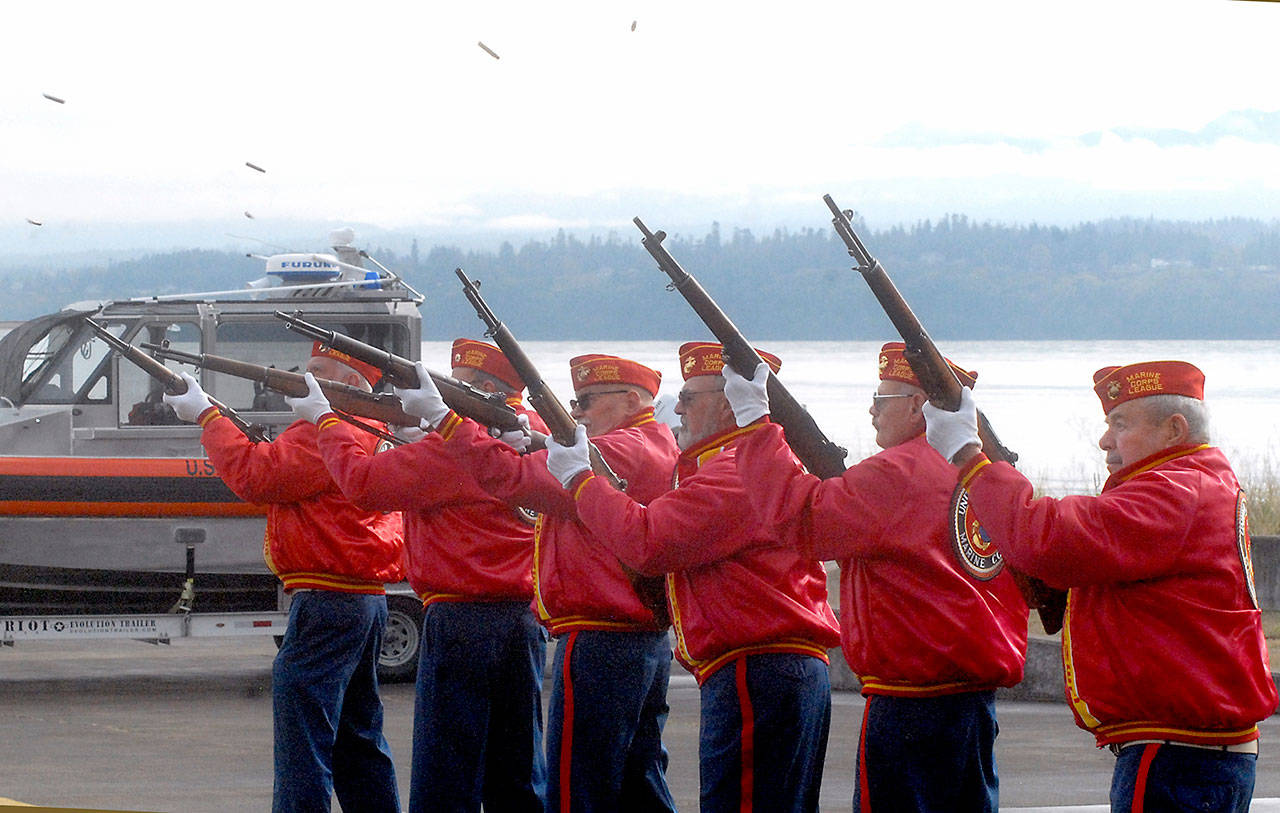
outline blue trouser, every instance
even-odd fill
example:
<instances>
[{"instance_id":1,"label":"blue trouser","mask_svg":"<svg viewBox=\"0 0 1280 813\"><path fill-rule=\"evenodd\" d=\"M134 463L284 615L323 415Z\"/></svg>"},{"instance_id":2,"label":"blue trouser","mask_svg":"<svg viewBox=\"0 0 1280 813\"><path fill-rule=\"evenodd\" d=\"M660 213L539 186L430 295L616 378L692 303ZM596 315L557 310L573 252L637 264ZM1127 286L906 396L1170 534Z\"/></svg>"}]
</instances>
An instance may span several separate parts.
<instances>
[{"instance_id":1,"label":"blue trouser","mask_svg":"<svg viewBox=\"0 0 1280 813\"><path fill-rule=\"evenodd\" d=\"M541 685L546 649L545 633L535 620L528 601L495 602L436 602L426 608L415 700L412 770L409 809L414 813L433 811L493 811L542 811L546 798L546 765L542 747Z\"/></svg>"},{"instance_id":2,"label":"blue trouser","mask_svg":"<svg viewBox=\"0 0 1280 813\"><path fill-rule=\"evenodd\" d=\"M579 813L626 811L675 811L665 776L668 756L660 738L669 709L665 701L672 654L666 632L575 631L558 638L547 730L547 757L549 773L547 811Z\"/></svg>"},{"instance_id":3,"label":"blue trouser","mask_svg":"<svg viewBox=\"0 0 1280 813\"><path fill-rule=\"evenodd\" d=\"M867 696L858 758L853 810L938 812L985 813L998 810L998 779L994 757L994 745L999 729L996 721L993 690L923 698L909 698L881 695Z\"/></svg>"},{"instance_id":4,"label":"blue trouser","mask_svg":"<svg viewBox=\"0 0 1280 813\"><path fill-rule=\"evenodd\" d=\"M817 811L830 721L830 689L828 665L819 658L802 654L773 653L751 655L731 661L709 676L701 688L700 772L701 786L700 810L706 813L713 811Z\"/></svg>"},{"instance_id":5,"label":"blue trouser","mask_svg":"<svg viewBox=\"0 0 1280 813\"><path fill-rule=\"evenodd\" d=\"M376 665L387 614L385 597L320 591L300 591L293 596L287 630L273 666L272 688L274 720L274 811L328 811L335 791L343 811L399 811L398 792L390 749L382 733L383 707L379 698Z\"/></svg>"},{"instance_id":6,"label":"blue trouser","mask_svg":"<svg viewBox=\"0 0 1280 813\"><path fill-rule=\"evenodd\" d=\"M1132 745L1119 751L1110 792L1111 810L1115 813L1175 813L1181 811L1214 811L1218 813L1245 813L1249 810L1255 782L1257 755L1243 754L1153 743Z\"/></svg>"}]
</instances>

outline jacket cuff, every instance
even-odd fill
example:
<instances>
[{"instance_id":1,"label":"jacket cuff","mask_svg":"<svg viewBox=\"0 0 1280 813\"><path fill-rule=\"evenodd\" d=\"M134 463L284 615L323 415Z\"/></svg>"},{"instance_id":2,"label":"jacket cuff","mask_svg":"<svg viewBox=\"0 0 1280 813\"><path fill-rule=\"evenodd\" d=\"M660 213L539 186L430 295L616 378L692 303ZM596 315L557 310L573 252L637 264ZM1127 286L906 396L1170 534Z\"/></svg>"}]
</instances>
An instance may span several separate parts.
<instances>
[{"instance_id":1,"label":"jacket cuff","mask_svg":"<svg viewBox=\"0 0 1280 813\"><path fill-rule=\"evenodd\" d=\"M341 423L341 421L335 413L331 412L326 412L319 417L316 422L317 431L321 431Z\"/></svg>"},{"instance_id":2,"label":"jacket cuff","mask_svg":"<svg viewBox=\"0 0 1280 813\"><path fill-rule=\"evenodd\" d=\"M983 452L979 452L969 459L960 470L960 485L965 489L992 463Z\"/></svg>"},{"instance_id":3,"label":"jacket cuff","mask_svg":"<svg viewBox=\"0 0 1280 813\"><path fill-rule=\"evenodd\" d=\"M590 470L586 470L575 476L570 482L567 489L570 493L575 501L580 497L588 482L596 477L595 473Z\"/></svg>"},{"instance_id":4,"label":"jacket cuff","mask_svg":"<svg viewBox=\"0 0 1280 813\"><path fill-rule=\"evenodd\" d=\"M222 414L217 406L210 406L197 417L197 423L202 429Z\"/></svg>"}]
</instances>

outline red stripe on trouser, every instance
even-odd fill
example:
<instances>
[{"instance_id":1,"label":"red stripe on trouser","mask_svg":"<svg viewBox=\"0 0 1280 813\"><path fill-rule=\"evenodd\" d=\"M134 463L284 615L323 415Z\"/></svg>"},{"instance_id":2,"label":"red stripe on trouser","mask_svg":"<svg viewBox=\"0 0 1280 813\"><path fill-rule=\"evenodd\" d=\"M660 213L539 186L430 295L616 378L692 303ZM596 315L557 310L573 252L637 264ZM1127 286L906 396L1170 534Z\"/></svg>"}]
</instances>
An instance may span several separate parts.
<instances>
[{"instance_id":1,"label":"red stripe on trouser","mask_svg":"<svg viewBox=\"0 0 1280 813\"><path fill-rule=\"evenodd\" d=\"M574 708L573 685L571 679L571 668L572 650L578 634L575 630L567 636L564 646L564 653L562 669L563 707L560 753L560 810L564 813L570 813L572 800L571 787L572 740L574 717Z\"/></svg>"},{"instance_id":2,"label":"red stripe on trouser","mask_svg":"<svg viewBox=\"0 0 1280 813\"><path fill-rule=\"evenodd\" d=\"M1158 743L1152 743L1144 746L1140 762L1135 779L1134 792L1131 808L1131 813L1143 813L1145 791L1151 764L1155 757L1160 746Z\"/></svg>"},{"instance_id":3,"label":"red stripe on trouser","mask_svg":"<svg viewBox=\"0 0 1280 813\"><path fill-rule=\"evenodd\" d=\"M736 681L742 722L741 735L741 793L740 810L746 813L753 810L754 756L754 715L747 683L747 658L738 658L735 670Z\"/></svg>"},{"instance_id":4,"label":"red stripe on trouser","mask_svg":"<svg viewBox=\"0 0 1280 813\"><path fill-rule=\"evenodd\" d=\"M870 707L873 696L867 696L864 707L864 714L860 733L858 763L858 780L860 804L858 813L870 813L870 793L867 773L866 750L867 729Z\"/></svg>"}]
</instances>

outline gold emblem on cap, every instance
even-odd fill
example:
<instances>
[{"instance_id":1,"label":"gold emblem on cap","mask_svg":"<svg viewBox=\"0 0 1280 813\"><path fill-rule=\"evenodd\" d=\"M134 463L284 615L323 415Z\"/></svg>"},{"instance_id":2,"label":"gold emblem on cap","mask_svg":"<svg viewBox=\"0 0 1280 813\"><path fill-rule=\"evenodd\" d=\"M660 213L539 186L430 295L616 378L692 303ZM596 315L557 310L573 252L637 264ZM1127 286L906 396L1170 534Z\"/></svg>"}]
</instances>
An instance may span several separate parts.
<instances>
[{"instance_id":1,"label":"gold emblem on cap","mask_svg":"<svg viewBox=\"0 0 1280 813\"><path fill-rule=\"evenodd\" d=\"M687 374L697 365L697 357L690 355L685 361L683 365L683 372Z\"/></svg>"},{"instance_id":2,"label":"gold emblem on cap","mask_svg":"<svg viewBox=\"0 0 1280 813\"><path fill-rule=\"evenodd\" d=\"M578 381L584 381L590 376L590 371L588 367L582 364L575 372L575 376Z\"/></svg>"},{"instance_id":3,"label":"gold emblem on cap","mask_svg":"<svg viewBox=\"0 0 1280 813\"><path fill-rule=\"evenodd\" d=\"M887 355L881 354L879 358L879 362L878 367L881 372L888 366L889 362Z\"/></svg>"},{"instance_id":4,"label":"gold emblem on cap","mask_svg":"<svg viewBox=\"0 0 1280 813\"><path fill-rule=\"evenodd\" d=\"M1113 400L1118 399L1122 391L1122 386L1119 381L1111 381L1107 388L1107 396Z\"/></svg>"}]
</instances>

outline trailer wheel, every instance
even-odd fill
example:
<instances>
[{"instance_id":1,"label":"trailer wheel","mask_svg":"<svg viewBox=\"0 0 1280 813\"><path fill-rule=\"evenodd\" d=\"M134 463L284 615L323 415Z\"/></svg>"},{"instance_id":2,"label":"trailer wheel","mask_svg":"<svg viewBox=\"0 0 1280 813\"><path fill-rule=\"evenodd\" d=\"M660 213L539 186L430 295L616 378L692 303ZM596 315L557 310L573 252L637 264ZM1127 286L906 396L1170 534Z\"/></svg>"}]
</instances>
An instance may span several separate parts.
<instances>
[{"instance_id":1,"label":"trailer wheel","mask_svg":"<svg viewBox=\"0 0 1280 813\"><path fill-rule=\"evenodd\" d=\"M415 598L400 596L387 596L388 616L378 660L378 675L381 682L402 682L415 679L418 665L423 609L420 601Z\"/></svg>"}]
</instances>

